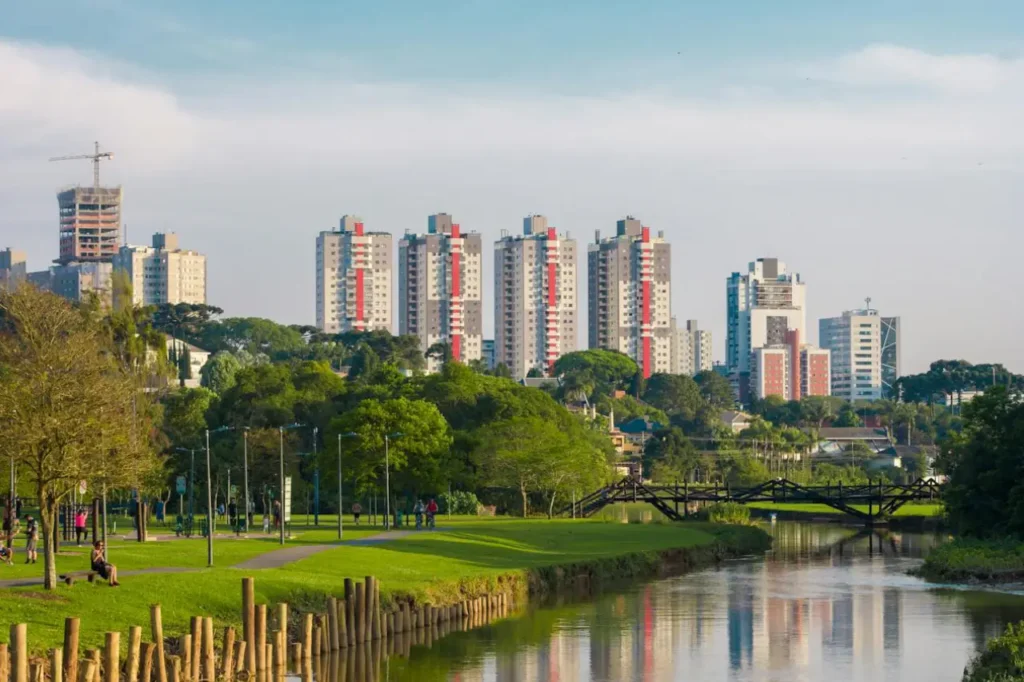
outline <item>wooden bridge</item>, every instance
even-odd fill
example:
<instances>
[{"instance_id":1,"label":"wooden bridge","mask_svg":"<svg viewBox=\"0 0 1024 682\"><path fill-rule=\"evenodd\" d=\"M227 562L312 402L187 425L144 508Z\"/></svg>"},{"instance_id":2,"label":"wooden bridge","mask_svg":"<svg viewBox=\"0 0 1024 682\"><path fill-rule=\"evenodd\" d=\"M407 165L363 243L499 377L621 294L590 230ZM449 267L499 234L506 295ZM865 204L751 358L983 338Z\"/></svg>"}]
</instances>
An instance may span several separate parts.
<instances>
[{"instance_id":1,"label":"wooden bridge","mask_svg":"<svg viewBox=\"0 0 1024 682\"><path fill-rule=\"evenodd\" d=\"M890 484L881 482L858 485L841 485L807 486L795 483L784 478L775 479L750 487L671 485L651 485L631 476L591 493L562 510L562 514L583 517L591 516L609 504L635 502L649 503L671 520L683 520L688 514L691 503L735 502L740 503L761 502L823 504L871 525L890 516L907 502L934 500L940 498L941 486L934 481L922 479L910 484Z\"/></svg>"}]
</instances>

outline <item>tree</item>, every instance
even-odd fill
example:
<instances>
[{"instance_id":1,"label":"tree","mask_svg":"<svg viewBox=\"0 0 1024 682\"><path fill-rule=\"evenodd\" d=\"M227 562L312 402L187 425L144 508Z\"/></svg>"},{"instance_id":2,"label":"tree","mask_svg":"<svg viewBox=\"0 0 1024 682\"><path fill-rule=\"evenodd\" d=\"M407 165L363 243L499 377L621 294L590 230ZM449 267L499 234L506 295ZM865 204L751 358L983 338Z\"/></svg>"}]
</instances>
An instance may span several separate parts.
<instances>
[{"instance_id":1,"label":"tree","mask_svg":"<svg viewBox=\"0 0 1024 682\"><path fill-rule=\"evenodd\" d=\"M553 423L533 417L516 417L511 419L494 423L482 429L479 439L479 445L475 453L475 462L481 469L484 479L490 485L515 488L521 494L523 518L529 515L528 495L532 492L541 491L548 480L553 461L560 460L562 456L559 451L567 446L564 434Z\"/></svg>"},{"instance_id":2,"label":"tree","mask_svg":"<svg viewBox=\"0 0 1024 682\"><path fill-rule=\"evenodd\" d=\"M162 304L156 307L152 315L152 324L155 329L164 333L196 344L200 337L204 326L210 322L214 316L222 314L223 310L217 307L200 304L179 303L177 304Z\"/></svg>"},{"instance_id":3,"label":"tree","mask_svg":"<svg viewBox=\"0 0 1024 682\"><path fill-rule=\"evenodd\" d=\"M570 376L580 373L587 373L594 386L590 397L594 398L607 395L616 390L628 391L632 387L633 381L639 370L636 362L621 352L604 349L591 349L564 354L555 362L553 375L571 382Z\"/></svg>"},{"instance_id":4,"label":"tree","mask_svg":"<svg viewBox=\"0 0 1024 682\"><path fill-rule=\"evenodd\" d=\"M33 484L39 501L44 559L44 585L47 590L56 587L55 534L58 507L82 479L109 485L137 485L155 464L148 444L149 429L144 419L149 414L135 376L121 366L101 327L58 297L26 286L0 296L0 423L4 423L4 445Z\"/></svg>"},{"instance_id":5,"label":"tree","mask_svg":"<svg viewBox=\"0 0 1024 682\"><path fill-rule=\"evenodd\" d=\"M545 376L543 371L539 367L534 367L527 371L527 378L541 378Z\"/></svg>"},{"instance_id":6,"label":"tree","mask_svg":"<svg viewBox=\"0 0 1024 682\"><path fill-rule=\"evenodd\" d=\"M435 405L425 401L399 398L383 401L372 399L362 400L356 408L333 419L326 433L328 443L342 434L354 433L355 437L342 439L350 454L347 466L359 485L377 487L383 480L385 461L385 436L389 436L387 458L391 470L392 490L418 491L436 489L444 482L442 467L443 459L452 443L450 428ZM333 457L326 457L326 462L333 462Z\"/></svg>"},{"instance_id":7,"label":"tree","mask_svg":"<svg viewBox=\"0 0 1024 682\"><path fill-rule=\"evenodd\" d=\"M686 421L693 421L697 416L703 401L699 386L690 376L657 373L651 376L647 382L647 386L643 396L644 401L665 412L670 416L679 416Z\"/></svg>"},{"instance_id":8,"label":"tree","mask_svg":"<svg viewBox=\"0 0 1024 682\"><path fill-rule=\"evenodd\" d=\"M912 403L901 403L894 408L893 419L893 425L906 424L906 430L905 445L912 445L912 434L918 411L917 405Z\"/></svg>"},{"instance_id":9,"label":"tree","mask_svg":"<svg viewBox=\"0 0 1024 682\"><path fill-rule=\"evenodd\" d=\"M1020 395L1000 386L990 389L963 406L964 429L961 433L953 435L943 448L936 467L949 475L949 484L945 494L945 504L953 528L962 534L980 536L1024 536L1024 404Z\"/></svg>"},{"instance_id":10,"label":"tree","mask_svg":"<svg viewBox=\"0 0 1024 682\"><path fill-rule=\"evenodd\" d=\"M818 431L822 428L824 424L835 416L837 409L836 404L844 402L840 399L829 396L804 396L800 402L800 409L803 421L807 424L815 426Z\"/></svg>"},{"instance_id":11,"label":"tree","mask_svg":"<svg viewBox=\"0 0 1024 682\"><path fill-rule=\"evenodd\" d=\"M201 436L207 425L206 416L216 398L213 392L205 388L185 389L170 393L164 400L163 429L170 443L175 446L188 447L198 447L201 443Z\"/></svg>"},{"instance_id":12,"label":"tree","mask_svg":"<svg viewBox=\"0 0 1024 682\"><path fill-rule=\"evenodd\" d=\"M655 433L653 438L647 442L644 453L645 467L652 479L659 483L667 484L679 480L694 480L696 471L701 467L702 459L693 444L678 427L672 427Z\"/></svg>"},{"instance_id":13,"label":"tree","mask_svg":"<svg viewBox=\"0 0 1024 682\"><path fill-rule=\"evenodd\" d=\"M201 379L201 385L218 394L222 394L236 384L236 375L242 368L242 364L235 355L228 351L219 351L212 355L205 365L200 369Z\"/></svg>"},{"instance_id":14,"label":"tree","mask_svg":"<svg viewBox=\"0 0 1024 682\"><path fill-rule=\"evenodd\" d=\"M714 407L723 410L729 410L734 408L736 404L734 393L728 379L714 370L706 370L697 374L694 378L704 399Z\"/></svg>"}]
</instances>

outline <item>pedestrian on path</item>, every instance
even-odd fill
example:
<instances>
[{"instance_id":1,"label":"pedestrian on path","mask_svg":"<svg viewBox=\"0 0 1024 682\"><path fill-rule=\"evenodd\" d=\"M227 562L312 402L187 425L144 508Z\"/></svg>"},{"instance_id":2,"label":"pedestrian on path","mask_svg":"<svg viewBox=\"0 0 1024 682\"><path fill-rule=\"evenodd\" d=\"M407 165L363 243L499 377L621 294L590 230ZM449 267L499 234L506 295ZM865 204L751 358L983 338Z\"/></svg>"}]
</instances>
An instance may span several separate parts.
<instances>
[{"instance_id":1,"label":"pedestrian on path","mask_svg":"<svg viewBox=\"0 0 1024 682\"><path fill-rule=\"evenodd\" d=\"M426 510L428 528L433 529L435 528L435 517L438 511L438 506L435 499L432 498L427 505Z\"/></svg>"},{"instance_id":2,"label":"pedestrian on path","mask_svg":"<svg viewBox=\"0 0 1024 682\"><path fill-rule=\"evenodd\" d=\"M26 518L26 528L25 530L27 538L26 543L26 564L31 563L36 563L37 559L38 529L38 523L30 514Z\"/></svg>"},{"instance_id":3,"label":"pedestrian on path","mask_svg":"<svg viewBox=\"0 0 1024 682\"><path fill-rule=\"evenodd\" d=\"M355 525L359 525L362 508L360 504L357 502L352 505L352 511L354 518Z\"/></svg>"},{"instance_id":4,"label":"pedestrian on path","mask_svg":"<svg viewBox=\"0 0 1024 682\"><path fill-rule=\"evenodd\" d=\"M87 536L87 521L88 513L85 509L81 509L75 513L75 527L76 543L79 547L82 543L82 542Z\"/></svg>"},{"instance_id":5,"label":"pedestrian on path","mask_svg":"<svg viewBox=\"0 0 1024 682\"><path fill-rule=\"evenodd\" d=\"M275 530L280 529L282 521L281 508L281 504L279 500L275 500L273 503L273 514L274 526Z\"/></svg>"},{"instance_id":6,"label":"pedestrian on path","mask_svg":"<svg viewBox=\"0 0 1024 682\"><path fill-rule=\"evenodd\" d=\"M426 511L426 508L422 500L417 500L415 507L414 505L415 525L416 529L419 530L423 528L423 517Z\"/></svg>"}]
</instances>

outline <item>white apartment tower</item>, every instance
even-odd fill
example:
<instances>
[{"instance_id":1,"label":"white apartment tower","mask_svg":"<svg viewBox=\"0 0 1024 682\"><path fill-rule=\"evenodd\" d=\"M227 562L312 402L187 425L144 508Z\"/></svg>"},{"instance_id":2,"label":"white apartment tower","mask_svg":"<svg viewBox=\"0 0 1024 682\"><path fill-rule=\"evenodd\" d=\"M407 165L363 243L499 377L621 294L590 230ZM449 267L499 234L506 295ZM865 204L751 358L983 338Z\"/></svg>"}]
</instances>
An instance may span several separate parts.
<instances>
[{"instance_id":1,"label":"white apartment tower","mask_svg":"<svg viewBox=\"0 0 1024 682\"><path fill-rule=\"evenodd\" d=\"M831 385L832 395L851 401L858 400L877 400L883 396L882 337L883 318L873 309L868 308L859 310L845 311L840 317L824 318L819 321L819 346L831 350Z\"/></svg>"},{"instance_id":2,"label":"white apartment tower","mask_svg":"<svg viewBox=\"0 0 1024 682\"><path fill-rule=\"evenodd\" d=\"M699 329L697 320L687 320L684 330L677 328L674 316L671 322L672 333L670 371L674 374L682 374L693 376L704 371L709 371L713 368L711 331Z\"/></svg>"},{"instance_id":3,"label":"white apartment tower","mask_svg":"<svg viewBox=\"0 0 1024 682\"><path fill-rule=\"evenodd\" d=\"M734 272L727 280L727 334L726 365L731 373L750 373L750 359L753 351L764 346L785 344L788 330L797 330L801 339L806 338L806 286L797 273L787 273L785 263L775 258L760 258L749 264L747 273Z\"/></svg>"},{"instance_id":4,"label":"white apartment tower","mask_svg":"<svg viewBox=\"0 0 1024 682\"><path fill-rule=\"evenodd\" d=\"M123 245L113 259L113 271L123 273L132 287L133 305L152 305L185 303L194 304L205 304L207 300L206 280L207 272L206 255L197 252L179 249L178 236L174 233L155 233L152 238L152 247Z\"/></svg>"},{"instance_id":5,"label":"white apartment tower","mask_svg":"<svg viewBox=\"0 0 1024 682\"><path fill-rule=\"evenodd\" d=\"M601 240L599 230L595 236L595 243L588 246L589 347L617 350L633 358L641 368L644 378L656 373L671 371L672 345L670 290L670 247L660 231L654 238L650 229L631 216L617 222L616 236Z\"/></svg>"},{"instance_id":6,"label":"white apartment tower","mask_svg":"<svg viewBox=\"0 0 1024 682\"><path fill-rule=\"evenodd\" d=\"M362 219L346 215L340 219L338 231L322 231L316 239L317 274L316 279L316 325L325 333L359 332L380 329L390 331L392 327L392 234L366 231Z\"/></svg>"},{"instance_id":7,"label":"white apartment tower","mask_svg":"<svg viewBox=\"0 0 1024 682\"><path fill-rule=\"evenodd\" d=\"M564 234L560 236L543 215L533 215L524 219L523 235L504 235L495 243L494 261L495 279L495 362L506 364L514 379L522 379L532 369L539 369L549 375L556 360L562 355L576 350L576 334L578 315L576 242Z\"/></svg>"},{"instance_id":8,"label":"white apartment tower","mask_svg":"<svg viewBox=\"0 0 1024 682\"><path fill-rule=\"evenodd\" d=\"M436 343L446 343L454 360L466 363L482 357L482 240L478 233L464 233L448 213L429 215L427 234L407 234L399 241L399 333L419 336L424 353ZM431 357L428 361L428 371L437 371L439 362Z\"/></svg>"}]
</instances>

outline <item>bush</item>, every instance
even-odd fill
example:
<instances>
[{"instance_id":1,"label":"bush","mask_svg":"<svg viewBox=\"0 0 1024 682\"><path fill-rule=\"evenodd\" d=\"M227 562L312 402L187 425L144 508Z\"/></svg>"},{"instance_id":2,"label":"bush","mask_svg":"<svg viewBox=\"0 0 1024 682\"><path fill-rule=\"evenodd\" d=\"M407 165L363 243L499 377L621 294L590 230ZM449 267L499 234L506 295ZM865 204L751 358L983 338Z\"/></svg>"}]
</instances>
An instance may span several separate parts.
<instances>
[{"instance_id":1,"label":"bush","mask_svg":"<svg viewBox=\"0 0 1024 682\"><path fill-rule=\"evenodd\" d=\"M1024 622L1015 625L1009 624L1004 634L990 641L985 650L971 662L963 677L963 682L1007 682L1024 680Z\"/></svg>"},{"instance_id":2,"label":"bush","mask_svg":"<svg viewBox=\"0 0 1024 682\"><path fill-rule=\"evenodd\" d=\"M441 507L445 513L460 515L475 515L478 513L479 501L477 497L473 492L463 491L455 491L451 493L444 493L440 495Z\"/></svg>"},{"instance_id":3,"label":"bush","mask_svg":"<svg viewBox=\"0 0 1024 682\"><path fill-rule=\"evenodd\" d=\"M1017 581L1024 573L1024 545L1015 539L993 540L980 540L972 538L959 538L953 541L939 545L928 554L919 572L923 576L932 581L949 582L980 581L993 582Z\"/></svg>"},{"instance_id":4,"label":"bush","mask_svg":"<svg viewBox=\"0 0 1024 682\"><path fill-rule=\"evenodd\" d=\"M715 523L746 525L750 525L750 511L745 505L735 502L723 502L713 504L699 511L697 515L698 519Z\"/></svg>"}]
</instances>

